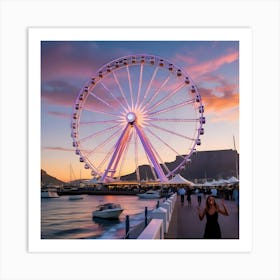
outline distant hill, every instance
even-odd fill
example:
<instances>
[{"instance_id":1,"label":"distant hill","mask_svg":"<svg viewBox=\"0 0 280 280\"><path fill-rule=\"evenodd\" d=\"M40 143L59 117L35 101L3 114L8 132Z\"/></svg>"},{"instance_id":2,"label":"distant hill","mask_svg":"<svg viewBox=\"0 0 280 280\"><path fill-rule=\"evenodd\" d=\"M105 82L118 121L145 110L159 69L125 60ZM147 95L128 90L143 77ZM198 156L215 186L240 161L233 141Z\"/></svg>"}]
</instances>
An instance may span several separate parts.
<instances>
[{"instance_id":1,"label":"distant hill","mask_svg":"<svg viewBox=\"0 0 280 280\"><path fill-rule=\"evenodd\" d=\"M47 172L42 169L41 170L41 186L45 186L49 184L57 185L61 186L59 185L63 185L66 183L54 177L47 174Z\"/></svg>"},{"instance_id":2,"label":"distant hill","mask_svg":"<svg viewBox=\"0 0 280 280\"><path fill-rule=\"evenodd\" d=\"M191 163L185 166L179 173L183 177L190 180L207 178L210 179L228 178L232 176L236 176L236 158L239 163L239 155L236 150L229 149L227 150L199 151L195 153L191 156ZM140 177L143 178L153 179L153 177L150 166L144 165L139 167ZM178 155L175 160L171 162L166 163L167 167L172 170L181 162L181 158ZM134 171L133 173L126 175L121 178L124 180L136 180L136 174Z\"/></svg>"}]
</instances>

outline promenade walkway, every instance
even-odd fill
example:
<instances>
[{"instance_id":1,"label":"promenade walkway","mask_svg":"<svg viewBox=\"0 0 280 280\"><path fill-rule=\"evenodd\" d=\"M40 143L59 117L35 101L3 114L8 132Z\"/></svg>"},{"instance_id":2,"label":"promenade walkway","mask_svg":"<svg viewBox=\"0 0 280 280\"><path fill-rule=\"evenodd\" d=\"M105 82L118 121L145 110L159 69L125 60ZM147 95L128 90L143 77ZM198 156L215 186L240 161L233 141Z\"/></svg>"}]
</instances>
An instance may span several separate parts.
<instances>
[{"instance_id":1,"label":"promenade walkway","mask_svg":"<svg viewBox=\"0 0 280 280\"><path fill-rule=\"evenodd\" d=\"M181 205L180 197L178 196L176 203L170 223L168 232L164 236L165 239L198 239L203 238L204 230L206 221L206 217L200 222L197 211L198 204L196 195L191 195L191 205L188 205L186 198L184 204L185 205ZM222 234L222 238L229 239L234 239L239 238L239 217L236 205L234 201L225 200L225 204L227 207L229 212L229 216L224 216L219 213L219 222L221 229ZM202 197L201 209L204 209L206 197ZM221 200L217 198L216 201L221 206Z\"/></svg>"}]
</instances>

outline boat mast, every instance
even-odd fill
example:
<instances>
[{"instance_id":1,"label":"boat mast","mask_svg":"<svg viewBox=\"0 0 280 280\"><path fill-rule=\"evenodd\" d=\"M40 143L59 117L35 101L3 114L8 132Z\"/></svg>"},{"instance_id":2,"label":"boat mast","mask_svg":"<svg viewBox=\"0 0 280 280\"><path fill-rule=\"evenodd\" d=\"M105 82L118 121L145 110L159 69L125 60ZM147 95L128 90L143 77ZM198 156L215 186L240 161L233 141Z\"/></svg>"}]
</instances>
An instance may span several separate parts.
<instances>
[{"instance_id":1,"label":"boat mast","mask_svg":"<svg viewBox=\"0 0 280 280\"><path fill-rule=\"evenodd\" d=\"M235 165L236 177L239 181L238 166L238 160L236 147L234 134L233 137L234 151L236 152L235 155Z\"/></svg>"}]
</instances>

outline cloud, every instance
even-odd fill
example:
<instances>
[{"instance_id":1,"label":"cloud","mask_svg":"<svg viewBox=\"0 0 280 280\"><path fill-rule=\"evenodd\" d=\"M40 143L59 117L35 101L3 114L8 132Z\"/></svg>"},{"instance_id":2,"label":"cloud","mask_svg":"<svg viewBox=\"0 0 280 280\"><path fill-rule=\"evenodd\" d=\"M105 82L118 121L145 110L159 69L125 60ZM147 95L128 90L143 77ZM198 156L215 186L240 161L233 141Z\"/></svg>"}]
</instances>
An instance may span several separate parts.
<instances>
[{"instance_id":1,"label":"cloud","mask_svg":"<svg viewBox=\"0 0 280 280\"><path fill-rule=\"evenodd\" d=\"M45 146L41 148L44 150L53 150L57 151L70 152L74 152L74 148L70 148L58 147Z\"/></svg>"},{"instance_id":2,"label":"cloud","mask_svg":"<svg viewBox=\"0 0 280 280\"><path fill-rule=\"evenodd\" d=\"M229 95L226 95L222 97L218 96L215 95L212 89L200 88L199 89L200 94L201 92L203 102L208 111L212 111L216 112L219 111L223 111L227 109L230 109L234 107L239 107L239 95L238 93L234 93Z\"/></svg>"},{"instance_id":3,"label":"cloud","mask_svg":"<svg viewBox=\"0 0 280 280\"><path fill-rule=\"evenodd\" d=\"M190 56L183 57L185 56L180 56L180 60L187 66L183 69L194 78L200 77L203 75L207 73L212 73L217 70L223 66L227 64L233 63L239 59L239 53L240 52L231 50L227 53L221 55L216 58L200 62L194 59L192 60Z\"/></svg>"},{"instance_id":4,"label":"cloud","mask_svg":"<svg viewBox=\"0 0 280 280\"><path fill-rule=\"evenodd\" d=\"M123 56L122 50L117 48L111 48L110 51L104 49L101 43L97 44L96 42L84 41L53 41L55 42L46 41L42 42L41 49L42 54L41 59L41 77L43 82L44 81L70 78L82 81L90 79L92 75L96 73L101 66L119 56Z\"/></svg>"},{"instance_id":5,"label":"cloud","mask_svg":"<svg viewBox=\"0 0 280 280\"><path fill-rule=\"evenodd\" d=\"M202 97L203 104L205 105L205 111L211 114L215 114L216 115L214 119L220 120L219 116L223 115L225 119L232 120L238 118L238 113L229 114L230 111L233 110L238 112L239 106L239 85L235 83L231 83L226 79L220 75L206 74L202 77L203 82L197 87ZM211 87L206 85L210 83Z\"/></svg>"},{"instance_id":6,"label":"cloud","mask_svg":"<svg viewBox=\"0 0 280 280\"><path fill-rule=\"evenodd\" d=\"M41 48L42 54L41 58L42 80L43 81L61 78L62 77L74 77L78 78L85 77L89 76L95 69L98 63L97 61L92 58L97 48L96 44L93 42L87 44L83 44L80 42L61 42L42 42Z\"/></svg>"},{"instance_id":7,"label":"cloud","mask_svg":"<svg viewBox=\"0 0 280 280\"><path fill-rule=\"evenodd\" d=\"M69 119L71 116L72 115L68 113L58 112L52 111L49 111L48 114L53 116Z\"/></svg>"},{"instance_id":8,"label":"cloud","mask_svg":"<svg viewBox=\"0 0 280 280\"><path fill-rule=\"evenodd\" d=\"M174 59L174 61L178 61L178 62L182 63L182 62L187 65L192 65L197 63L198 62L197 58L194 58L196 57L191 55L185 56L182 54L177 54Z\"/></svg>"},{"instance_id":9,"label":"cloud","mask_svg":"<svg viewBox=\"0 0 280 280\"><path fill-rule=\"evenodd\" d=\"M68 107L73 105L78 94L80 89L77 87L70 84L69 83L62 80L53 80L48 82L44 82L42 85L41 91L41 96L43 100L50 104L55 105L59 105Z\"/></svg>"}]
</instances>

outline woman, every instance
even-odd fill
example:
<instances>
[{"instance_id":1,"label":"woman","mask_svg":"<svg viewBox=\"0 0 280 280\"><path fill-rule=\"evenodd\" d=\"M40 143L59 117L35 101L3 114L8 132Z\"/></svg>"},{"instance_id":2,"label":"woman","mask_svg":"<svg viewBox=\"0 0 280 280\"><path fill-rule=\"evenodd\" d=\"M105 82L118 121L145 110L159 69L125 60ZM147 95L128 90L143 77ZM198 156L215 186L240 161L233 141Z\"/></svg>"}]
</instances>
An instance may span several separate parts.
<instances>
[{"instance_id":1,"label":"woman","mask_svg":"<svg viewBox=\"0 0 280 280\"><path fill-rule=\"evenodd\" d=\"M209 239L217 239L221 238L221 232L220 227L218 221L218 213L223 214L221 215L229 216L229 213L224 203L224 201L222 198L222 208L217 204L214 197L210 195L210 196L207 197L205 210L201 211L200 207L198 207L198 214L201 221L202 221L205 215L207 220L204 233L204 238Z\"/></svg>"}]
</instances>

